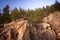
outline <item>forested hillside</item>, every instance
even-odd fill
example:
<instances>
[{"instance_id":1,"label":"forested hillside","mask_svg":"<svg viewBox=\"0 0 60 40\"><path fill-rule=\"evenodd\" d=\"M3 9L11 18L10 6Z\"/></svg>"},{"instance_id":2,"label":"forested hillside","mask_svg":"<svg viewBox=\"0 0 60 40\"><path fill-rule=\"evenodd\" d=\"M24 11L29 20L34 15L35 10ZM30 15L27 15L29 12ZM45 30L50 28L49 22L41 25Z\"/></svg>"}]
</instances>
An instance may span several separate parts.
<instances>
[{"instance_id":1,"label":"forested hillside","mask_svg":"<svg viewBox=\"0 0 60 40\"><path fill-rule=\"evenodd\" d=\"M22 18L28 19L30 22L34 22L37 23L42 20L42 18L46 17L47 16L51 13L55 12L56 11L60 11L60 3L56 1L55 3L50 6L46 6L46 9L45 7L41 8L38 8L34 10L28 10L30 9L26 10L25 10L21 8L19 8L19 11L16 7L12 10L8 10L10 9L9 5L6 5L3 9L2 11L4 12L0 13L0 21L1 19L0 24L8 23L17 19Z\"/></svg>"}]
</instances>

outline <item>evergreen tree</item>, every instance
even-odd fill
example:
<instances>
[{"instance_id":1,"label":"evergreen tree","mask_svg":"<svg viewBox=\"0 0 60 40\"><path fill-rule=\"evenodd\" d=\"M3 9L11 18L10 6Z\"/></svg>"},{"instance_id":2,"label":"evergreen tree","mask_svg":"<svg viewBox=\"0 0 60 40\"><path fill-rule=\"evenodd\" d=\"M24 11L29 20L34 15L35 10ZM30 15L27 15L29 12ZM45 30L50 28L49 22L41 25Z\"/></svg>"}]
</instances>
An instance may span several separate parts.
<instances>
[{"instance_id":1,"label":"evergreen tree","mask_svg":"<svg viewBox=\"0 0 60 40\"><path fill-rule=\"evenodd\" d=\"M60 3L56 0L54 4L52 6L51 4L51 8L50 6L52 12L59 11L60 11Z\"/></svg>"},{"instance_id":2,"label":"evergreen tree","mask_svg":"<svg viewBox=\"0 0 60 40\"><path fill-rule=\"evenodd\" d=\"M6 5L3 9L3 14L2 19L3 17L3 22L6 23L10 22L11 20L9 12L9 5Z\"/></svg>"},{"instance_id":3,"label":"evergreen tree","mask_svg":"<svg viewBox=\"0 0 60 40\"><path fill-rule=\"evenodd\" d=\"M19 12L17 8L14 8L11 13L11 19L14 20L15 20L19 18Z\"/></svg>"}]
</instances>

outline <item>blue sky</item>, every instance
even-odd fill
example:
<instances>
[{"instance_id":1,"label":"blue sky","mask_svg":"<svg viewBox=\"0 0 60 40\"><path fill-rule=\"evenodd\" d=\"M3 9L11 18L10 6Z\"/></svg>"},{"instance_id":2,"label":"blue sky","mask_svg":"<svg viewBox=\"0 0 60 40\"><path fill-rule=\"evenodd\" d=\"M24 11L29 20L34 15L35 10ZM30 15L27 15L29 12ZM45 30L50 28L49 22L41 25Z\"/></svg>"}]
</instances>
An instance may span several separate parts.
<instances>
[{"instance_id":1,"label":"blue sky","mask_svg":"<svg viewBox=\"0 0 60 40\"><path fill-rule=\"evenodd\" d=\"M0 0L0 9L1 9L7 5L8 4L9 5L11 9L16 8L14 7L20 8L20 7L24 9L29 9L27 8L31 9L40 8L44 6L54 4L55 2L55 0ZM58 0L59 1L60 3L60 0Z\"/></svg>"}]
</instances>

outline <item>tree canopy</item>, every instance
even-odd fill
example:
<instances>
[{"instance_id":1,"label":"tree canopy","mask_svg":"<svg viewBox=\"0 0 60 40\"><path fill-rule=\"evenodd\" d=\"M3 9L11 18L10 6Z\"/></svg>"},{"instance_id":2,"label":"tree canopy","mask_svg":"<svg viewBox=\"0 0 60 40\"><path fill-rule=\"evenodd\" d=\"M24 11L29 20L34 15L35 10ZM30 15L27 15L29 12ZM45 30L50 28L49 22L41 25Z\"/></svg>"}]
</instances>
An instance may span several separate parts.
<instances>
[{"instance_id":1,"label":"tree canopy","mask_svg":"<svg viewBox=\"0 0 60 40\"><path fill-rule=\"evenodd\" d=\"M46 8L44 7L43 8L39 8L34 10L30 10L29 8L28 10L25 10L21 8L19 10L17 8L14 8L10 13L10 10L9 10L10 7L9 7L9 5L7 5L3 8L3 15L0 15L0 23L7 23L12 21L18 19L22 17L22 18L27 18L28 20L29 21L33 23L34 22L34 23L37 23L42 21L42 18L44 18L45 16L48 16L51 12L54 12L54 11L60 11L60 3L57 1L52 5L51 6L46 6ZM1 13L2 14L2 13ZM10 14L11 13L11 14Z\"/></svg>"}]
</instances>

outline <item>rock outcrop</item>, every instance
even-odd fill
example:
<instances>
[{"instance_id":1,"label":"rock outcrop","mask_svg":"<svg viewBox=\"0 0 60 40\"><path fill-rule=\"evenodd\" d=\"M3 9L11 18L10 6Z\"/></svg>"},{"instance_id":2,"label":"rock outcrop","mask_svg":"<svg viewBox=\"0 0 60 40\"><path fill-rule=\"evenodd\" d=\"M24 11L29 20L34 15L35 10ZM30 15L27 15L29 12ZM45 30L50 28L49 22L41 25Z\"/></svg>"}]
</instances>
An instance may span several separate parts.
<instances>
[{"instance_id":1,"label":"rock outcrop","mask_svg":"<svg viewBox=\"0 0 60 40\"><path fill-rule=\"evenodd\" d=\"M37 25L31 24L33 23L28 23L28 20L26 20L22 19L22 20L12 22L8 24L5 24L4 27L3 31L0 33L0 40L56 40L56 36L54 31L55 30L51 29L50 25L46 23L42 23ZM44 24L44 25L43 26L43 24Z\"/></svg>"},{"instance_id":2,"label":"rock outcrop","mask_svg":"<svg viewBox=\"0 0 60 40\"><path fill-rule=\"evenodd\" d=\"M58 40L59 38L60 40L60 12L56 11L57 12L52 13L46 17L44 19L43 17L43 22L47 23L48 22L51 26L51 27L55 32Z\"/></svg>"}]
</instances>

